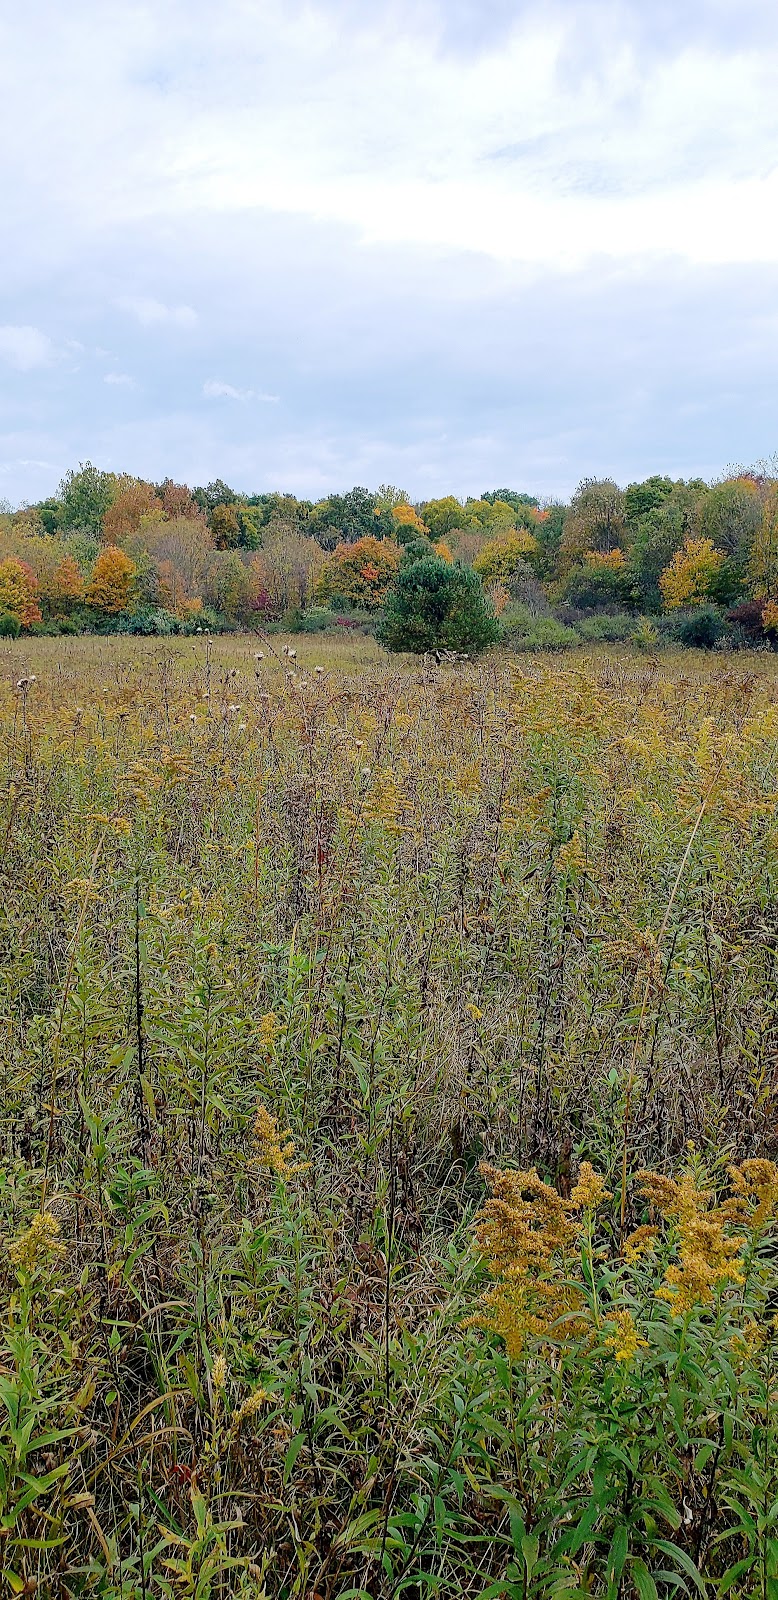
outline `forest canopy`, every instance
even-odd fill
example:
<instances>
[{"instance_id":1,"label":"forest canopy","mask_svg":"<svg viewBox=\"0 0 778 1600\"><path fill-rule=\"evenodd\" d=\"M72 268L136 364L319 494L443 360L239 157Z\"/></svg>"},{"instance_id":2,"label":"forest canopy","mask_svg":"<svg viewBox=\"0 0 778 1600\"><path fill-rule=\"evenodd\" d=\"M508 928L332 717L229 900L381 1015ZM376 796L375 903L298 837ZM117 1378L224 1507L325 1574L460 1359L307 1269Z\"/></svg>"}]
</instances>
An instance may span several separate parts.
<instances>
[{"instance_id":1,"label":"forest canopy","mask_svg":"<svg viewBox=\"0 0 778 1600\"><path fill-rule=\"evenodd\" d=\"M768 470L737 471L715 483L656 475L623 487L611 479L584 478L567 504L504 487L463 499L452 494L413 502L401 488L383 483L374 491L358 486L315 502L277 491L245 494L219 479L201 486L107 472L86 461L64 475L56 496L0 514L0 632L112 631L160 633L327 625L339 616L377 625L400 584L409 593L407 569L413 559L438 563L440 591L452 590L440 564L466 568L483 588L486 604L507 637L552 639L588 626L592 637L626 636L631 626L672 631L680 643L710 643L726 629L743 643L775 645L778 632L778 479Z\"/></svg>"}]
</instances>

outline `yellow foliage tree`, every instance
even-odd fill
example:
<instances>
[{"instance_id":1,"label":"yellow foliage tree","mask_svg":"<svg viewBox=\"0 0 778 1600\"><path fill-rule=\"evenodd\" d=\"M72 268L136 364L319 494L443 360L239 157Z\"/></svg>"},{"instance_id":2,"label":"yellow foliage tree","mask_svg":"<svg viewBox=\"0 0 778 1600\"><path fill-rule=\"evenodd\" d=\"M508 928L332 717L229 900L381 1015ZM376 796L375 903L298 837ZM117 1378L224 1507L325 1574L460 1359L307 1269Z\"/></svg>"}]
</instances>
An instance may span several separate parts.
<instances>
[{"instance_id":1,"label":"yellow foliage tree","mask_svg":"<svg viewBox=\"0 0 778 1600\"><path fill-rule=\"evenodd\" d=\"M626 557L623 549L617 548L609 552L602 552L591 550L586 552L584 556L585 564L596 569L622 573L626 567Z\"/></svg>"},{"instance_id":2,"label":"yellow foliage tree","mask_svg":"<svg viewBox=\"0 0 778 1600\"><path fill-rule=\"evenodd\" d=\"M660 575L659 584L666 610L671 610L699 604L708 596L712 581L723 563L724 558L707 538L688 539L681 548L676 551L670 563Z\"/></svg>"},{"instance_id":3,"label":"yellow foliage tree","mask_svg":"<svg viewBox=\"0 0 778 1600\"><path fill-rule=\"evenodd\" d=\"M497 581L504 582L510 579L523 561L537 552L537 541L529 531L522 528L510 530L485 544L473 563L475 571L479 573L484 583Z\"/></svg>"},{"instance_id":4,"label":"yellow foliage tree","mask_svg":"<svg viewBox=\"0 0 778 1600\"><path fill-rule=\"evenodd\" d=\"M38 585L34 573L26 563L15 558L10 557L0 563L0 611L9 613L17 618L22 627L28 627L33 623L41 620L41 611L38 602Z\"/></svg>"},{"instance_id":5,"label":"yellow foliage tree","mask_svg":"<svg viewBox=\"0 0 778 1600\"><path fill-rule=\"evenodd\" d=\"M428 530L425 524L418 515L413 506L408 503L401 503L392 507L392 517L399 526L410 528L418 533L426 535Z\"/></svg>"},{"instance_id":6,"label":"yellow foliage tree","mask_svg":"<svg viewBox=\"0 0 778 1600\"><path fill-rule=\"evenodd\" d=\"M128 609L132 594L132 584L136 571L135 564L125 552L116 546L107 545L100 552L95 563L91 581L85 595L88 604L108 615L118 614Z\"/></svg>"}]
</instances>

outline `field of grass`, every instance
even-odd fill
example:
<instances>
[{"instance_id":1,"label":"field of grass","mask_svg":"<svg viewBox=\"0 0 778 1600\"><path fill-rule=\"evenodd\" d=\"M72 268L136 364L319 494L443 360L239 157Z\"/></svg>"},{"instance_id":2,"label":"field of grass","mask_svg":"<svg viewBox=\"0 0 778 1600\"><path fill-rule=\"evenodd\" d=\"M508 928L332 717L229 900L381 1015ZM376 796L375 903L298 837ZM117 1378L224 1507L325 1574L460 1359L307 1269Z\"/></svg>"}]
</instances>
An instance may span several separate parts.
<instances>
[{"instance_id":1,"label":"field of grass","mask_svg":"<svg viewBox=\"0 0 778 1600\"><path fill-rule=\"evenodd\" d=\"M19 640L0 645L0 1071L2 1075L0 1441L0 1559L7 1593L128 1600L242 1595L275 1600L598 1597L778 1596L778 1166L778 658L592 652L569 662L495 654L455 668L388 660L372 639Z\"/></svg>"}]
</instances>

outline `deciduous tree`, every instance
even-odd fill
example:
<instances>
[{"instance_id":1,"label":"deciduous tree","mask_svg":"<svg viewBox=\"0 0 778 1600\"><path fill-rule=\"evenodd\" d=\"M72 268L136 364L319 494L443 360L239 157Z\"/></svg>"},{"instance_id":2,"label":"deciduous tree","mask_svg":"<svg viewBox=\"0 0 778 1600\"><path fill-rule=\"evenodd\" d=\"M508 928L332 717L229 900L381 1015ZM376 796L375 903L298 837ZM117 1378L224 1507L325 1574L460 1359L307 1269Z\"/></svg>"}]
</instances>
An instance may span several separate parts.
<instances>
[{"instance_id":1,"label":"deciduous tree","mask_svg":"<svg viewBox=\"0 0 778 1600\"><path fill-rule=\"evenodd\" d=\"M149 519L161 521L165 516L164 506L151 484L140 480L123 480L115 497L103 515L103 538L107 545L120 545L139 531L142 521Z\"/></svg>"},{"instance_id":2,"label":"deciduous tree","mask_svg":"<svg viewBox=\"0 0 778 1600\"><path fill-rule=\"evenodd\" d=\"M100 550L85 597L87 604L107 615L116 615L129 609L132 597L133 582L136 572L136 565L121 547L106 545Z\"/></svg>"},{"instance_id":3,"label":"deciduous tree","mask_svg":"<svg viewBox=\"0 0 778 1600\"><path fill-rule=\"evenodd\" d=\"M715 578L724 561L722 554L715 549L709 538L687 540L660 576L659 585L666 609L671 610L700 605L709 595Z\"/></svg>"},{"instance_id":4,"label":"deciduous tree","mask_svg":"<svg viewBox=\"0 0 778 1600\"><path fill-rule=\"evenodd\" d=\"M26 628L41 620L41 612L38 600L38 584L34 573L27 563L11 556L0 562L0 612L9 613L16 618L22 627Z\"/></svg>"},{"instance_id":5,"label":"deciduous tree","mask_svg":"<svg viewBox=\"0 0 778 1600\"><path fill-rule=\"evenodd\" d=\"M527 530L515 528L499 536L485 544L473 562L474 570L479 573L485 583L496 581L506 584L523 561L537 553L538 546L536 538Z\"/></svg>"},{"instance_id":6,"label":"deciduous tree","mask_svg":"<svg viewBox=\"0 0 778 1600\"><path fill-rule=\"evenodd\" d=\"M400 565L400 550L396 543L367 536L351 544L340 544L326 562L318 587L318 595L325 600L333 596L341 597L351 605L370 610L379 609Z\"/></svg>"}]
</instances>

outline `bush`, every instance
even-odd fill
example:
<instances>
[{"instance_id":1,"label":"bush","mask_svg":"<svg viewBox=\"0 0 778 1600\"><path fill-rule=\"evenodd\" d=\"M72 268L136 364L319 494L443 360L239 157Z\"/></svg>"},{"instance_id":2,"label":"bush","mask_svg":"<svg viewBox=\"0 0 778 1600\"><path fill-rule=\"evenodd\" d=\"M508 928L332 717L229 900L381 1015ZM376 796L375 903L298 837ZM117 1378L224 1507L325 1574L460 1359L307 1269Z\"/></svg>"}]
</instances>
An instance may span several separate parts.
<instances>
[{"instance_id":1,"label":"bush","mask_svg":"<svg viewBox=\"0 0 778 1600\"><path fill-rule=\"evenodd\" d=\"M632 639L636 631L637 623L635 618L622 612L617 614L586 618L575 623L575 629L582 639L591 643L619 643Z\"/></svg>"},{"instance_id":2,"label":"bush","mask_svg":"<svg viewBox=\"0 0 778 1600\"><path fill-rule=\"evenodd\" d=\"M726 632L726 622L721 612L714 605L704 604L692 609L677 612L662 619L661 630L664 635L684 647L712 649Z\"/></svg>"},{"instance_id":3,"label":"bush","mask_svg":"<svg viewBox=\"0 0 778 1600\"><path fill-rule=\"evenodd\" d=\"M475 653L500 640L501 630L479 577L472 569L454 565L437 558L424 558L416 561L402 570L388 596L383 618L377 631L378 638L389 650L421 653L438 648Z\"/></svg>"},{"instance_id":4,"label":"bush","mask_svg":"<svg viewBox=\"0 0 778 1600\"><path fill-rule=\"evenodd\" d=\"M169 636L181 632L181 627L178 617L160 607L143 607L132 613L120 616L113 631L122 634L149 636Z\"/></svg>"},{"instance_id":5,"label":"bush","mask_svg":"<svg viewBox=\"0 0 778 1600\"><path fill-rule=\"evenodd\" d=\"M59 619L49 619L49 620L32 623L28 630L30 635L36 637L55 637L60 635L62 631L61 623Z\"/></svg>"},{"instance_id":6,"label":"bush","mask_svg":"<svg viewBox=\"0 0 778 1600\"><path fill-rule=\"evenodd\" d=\"M656 624L649 618L640 618L632 638L632 642L639 650L652 651L658 648L660 644L660 636Z\"/></svg>"},{"instance_id":7,"label":"bush","mask_svg":"<svg viewBox=\"0 0 778 1600\"><path fill-rule=\"evenodd\" d=\"M5 638L14 638L18 637L21 631L21 624L18 617L13 613L3 610L0 614L0 637Z\"/></svg>"},{"instance_id":8,"label":"bush","mask_svg":"<svg viewBox=\"0 0 778 1600\"><path fill-rule=\"evenodd\" d=\"M281 620L281 630L285 632L316 633L333 626L335 618L332 611L329 607L313 606L307 609L296 606L288 609Z\"/></svg>"},{"instance_id":9,"label":"bush","mask_svg":"<svg viewBox=\"0 0 778 1600\"><path fill-rule=\"evenodd\" d=\"M552 616L537 616L524 606L515 606L504 612L501 620L506 640L512 649L525 652L565 650L579 645L581 641L575 629L567 626Z\"/></svg>"},{"instance_id":10,"label":"bush","mask_svg":"<svg viewBox=\"0 0 778 1600\"><path fill-rule=\"evenodd\" d=\"M763 615L766 603L763 598L745 601L728 612L726 621L733 630L733 648L778 648L778 638L772 628L768 633L763 624Z\"/></svg>"}]
</instances>

